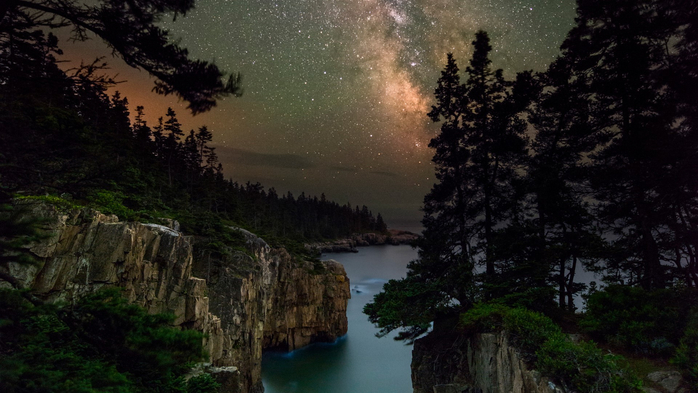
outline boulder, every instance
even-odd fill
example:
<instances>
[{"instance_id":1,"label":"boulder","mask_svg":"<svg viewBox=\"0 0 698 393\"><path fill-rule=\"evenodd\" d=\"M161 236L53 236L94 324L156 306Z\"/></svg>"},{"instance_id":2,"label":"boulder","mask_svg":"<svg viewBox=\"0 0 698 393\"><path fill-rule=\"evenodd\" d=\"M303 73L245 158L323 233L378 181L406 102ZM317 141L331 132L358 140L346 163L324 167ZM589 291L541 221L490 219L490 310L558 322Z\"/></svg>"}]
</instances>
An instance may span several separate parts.
<instances>
[{"instance_id":1,"label":"boulder","mask_svg":"<svg viewBox=\"0 0 698 393\"><path fill-rule=\"evenodd\" d=\"M647 375L648 379L656 383L664 389L669 393L677 393L681 385L682 379L681 374L676 371L656 371Z\"/></svg>"}]
</instances>

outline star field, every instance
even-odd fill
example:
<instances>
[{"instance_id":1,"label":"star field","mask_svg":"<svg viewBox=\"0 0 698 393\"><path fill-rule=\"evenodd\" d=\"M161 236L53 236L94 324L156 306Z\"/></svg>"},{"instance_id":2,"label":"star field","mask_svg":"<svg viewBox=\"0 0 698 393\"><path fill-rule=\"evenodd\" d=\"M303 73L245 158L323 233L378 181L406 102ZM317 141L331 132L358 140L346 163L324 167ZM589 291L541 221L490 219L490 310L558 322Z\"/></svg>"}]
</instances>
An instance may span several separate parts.
<instances>
[{"instance_id":1,"label":"star field","mask_svg":"<svg viewBox=\"0 0 698 393\"><path fill-rule=\"evenodd\" d=\"M240 182L259 181L282 192L321 194L341 203L365 204L386 217L390 226L403 218L419 221L421 199L434 182L430 160L433 153L426 145L440 128L426 117L433 100L433 92L449 51L453 52L462 70L467 66L475 31L485 29L491 38L493 64L511 78L518 70L544 70L559 52L559 46L574 22L575 0L318 0L268 1L198 0L194 11L176 20L161 22L193 57L213 61L223 69L243 73L244 97L221 101L215 110L192 119L179 107L175 107L186 127L194 128L206 123L214 133L214 140L227 175ZM168 99L145 93L132 97L133 83L121 89L129 96L133 107L143 105L154 120Z\"/></svg>"}]
</instances>

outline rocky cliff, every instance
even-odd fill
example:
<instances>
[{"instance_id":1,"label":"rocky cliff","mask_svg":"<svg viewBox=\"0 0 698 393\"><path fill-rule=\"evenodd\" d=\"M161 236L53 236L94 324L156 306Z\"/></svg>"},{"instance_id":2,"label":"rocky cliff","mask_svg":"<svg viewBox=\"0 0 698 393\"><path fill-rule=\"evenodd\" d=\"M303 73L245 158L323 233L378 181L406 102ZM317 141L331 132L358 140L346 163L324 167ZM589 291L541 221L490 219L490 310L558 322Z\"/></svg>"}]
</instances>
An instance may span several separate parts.
<instances>
[{"instance_id":1,"label":"rocky cliff","mask_svg":"<svg viewBox=\"0 0 698 393\"><path fill-rule=\"evenodd\" d=\"M261 356L263 348L272 347L291 350L315 341L331 341L347 332L346 305L350 295L348 279L342 266L336 262L309 263L295 261L284 249L272 249L260 238L246 231L247 251L230 252L223 258L214 258L198 246L203 241L181 234L176 221L163 221L165 225L120 222L116 216L103 214L90 209L59 211L52 205L26 201L21 208L26 209L26 215L40 218L48 238L29 248L41 263L29 267L10 264L10 272L24 287L32 290L38 298L51 302L59 300L69 303L104 286L121 286L129 300L144 307L151 313L170 312L176 316L174 324L181 328L200 330L208 335L205 344L213 364L237 372L228 382L227 392L261 392Z\"/></svg>"},{"instance_id":2,"label":"rocky cliff","mask_svg":"<svg viewBox=\"0 0 698 393\"><path fill-rule=\"evenodd\" d=\"M535 371L528 369L515 348L509 345L506 333L495 333L474 334L469 336L457 333L445 334L431 334L415 342L411 367L414 393L557 393L562 391Z\"/></svg>"},{"instance_id":3,"label":"rocky cliff","mask_svg":"<svg viewBox=\"0 0 698 393\"><path fill-rule=\"evenodd\" d=\"M246 236L249 253L235 252L220 258L211 257L209 252L197 251L193 259L193 273L207 282L210 312L220 318L223 341L212 354L214 366L236 366L243 374L240 379L241 392L262 392L261 375L261 358L263 349L293 350L313 342L332 341L347 332L346 306L350 295L349 282L342 265L334 261L315 263L296 261L283 249L272 249L261 239L249 232L240 230Z\"/></svg>"}]
</instances>

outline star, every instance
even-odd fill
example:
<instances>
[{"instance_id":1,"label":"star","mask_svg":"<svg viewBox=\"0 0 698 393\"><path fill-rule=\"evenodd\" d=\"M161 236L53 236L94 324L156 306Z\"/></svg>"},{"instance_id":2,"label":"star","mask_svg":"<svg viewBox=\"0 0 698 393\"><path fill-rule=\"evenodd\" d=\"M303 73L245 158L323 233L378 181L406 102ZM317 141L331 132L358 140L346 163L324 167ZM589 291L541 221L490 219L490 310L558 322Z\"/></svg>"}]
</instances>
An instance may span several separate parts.
<instances>
[{"instance_id":1,"label":"star","mask_svg":"<svg viewBox=\"0 0 698 393\"><path fill-rule=\"evenodd\" d=\"M534 4L521 0L312 0L288 2L264 0L197 0L195 9L184 17L162 21L161 25L196 58L213 61L222 69L242 72L245 92L242 98L222 100L214 111L191 118L180 104L149 92L151 81L142 75L126 72L131 82L118 87L134 106L144 104L148 121L155 122L167 106L173 106L185 128L197 128L207 123L213 132L227 176L241 183L261 181L265 186L310 195L326 194L329 199L365 204L388 219L407 216L419 220L423 194L433 182L433 167L428 165L434 152L427 146L440 127L425 116L434 101L433 92L449 51L453 52L461 69L465 69L472 52L471 43L477 30L485 29L491 38L493 67L504 69L505 76L513 78L516 72L531 69L541 71L559 54L559 46L574 22L575 0L540 0ZM314 167L306 172L287 167L270 174L267 168L234 161L224 151L229 148L272 154L305 155L307 151L321 153L306 155ZM357 167L351 171L335 171L348 163ZM377 176L371 172L394 173L399 176ZM395 190L403 190L399 200L394 200Z\"/></svg>"}]
</instances>

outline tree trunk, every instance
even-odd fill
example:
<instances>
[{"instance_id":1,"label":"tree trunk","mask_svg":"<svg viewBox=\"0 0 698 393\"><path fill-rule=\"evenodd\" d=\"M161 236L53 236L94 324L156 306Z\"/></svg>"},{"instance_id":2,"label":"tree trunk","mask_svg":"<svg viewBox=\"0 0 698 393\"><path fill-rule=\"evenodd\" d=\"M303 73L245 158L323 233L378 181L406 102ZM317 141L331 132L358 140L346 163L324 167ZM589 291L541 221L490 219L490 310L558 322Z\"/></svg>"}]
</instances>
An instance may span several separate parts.
<instances>
[{"instance_id":1,"label":"tree trunk","mask_svg":"<svg viewBox=\"0 0 698 393\"><path fill-rule=\"evenodd\" d=\"M485 225L485 238L486 248L485 252L486 266L486 275L491 278L495 275L494 261L492 254L492 210L490 205L490 201L491 197L490 194L491 192L488 185L485 185L484 189Z\"/></svg>"},{"instance_id":2,"label":"tree trunk","mask_svg":"<svg viewBox=\"0 0 698 393\"><path fill-rule=\"evenodd\" d=\"M575 307L574 305L573 292L571 289L574 283L574 279L576 271L577 261L577 256L573 252L572 259L572 265L570 269L568 282L567 287L567 292L568 302L567 306L569 311L574 311Z\"/></svg>"},{"instance_id":3,"label":"tree trunk","mask_svg":"<svg viewBox=\"0 0 698 393\"><path fill-rule=\"evenodd\" d=\"M642 240L643 270L642 287L647 290L660 289L665 287L663 269L660 261L657 243L652 234L651 229L646 217L642 217Z\"/></svg>"},{"instance_id":4,"label":"tree trunk","mask_svg":"<svg viewBox=\"0 0 698 393\"><path fill-rule=\"evenodd\" d=\"M566 302L566 291L565 272L566 258L560 258L559 265L559 278L558 282L559 288L559 306L562 310L566 308L565 300Z\"/></svg>"}]
</instances>

